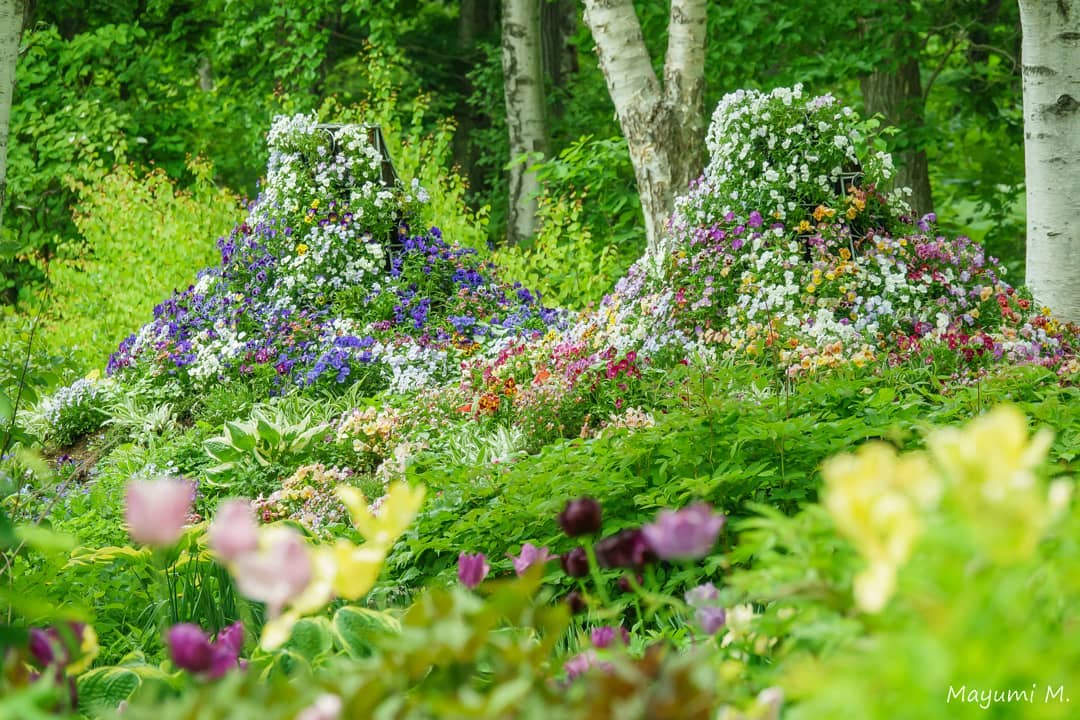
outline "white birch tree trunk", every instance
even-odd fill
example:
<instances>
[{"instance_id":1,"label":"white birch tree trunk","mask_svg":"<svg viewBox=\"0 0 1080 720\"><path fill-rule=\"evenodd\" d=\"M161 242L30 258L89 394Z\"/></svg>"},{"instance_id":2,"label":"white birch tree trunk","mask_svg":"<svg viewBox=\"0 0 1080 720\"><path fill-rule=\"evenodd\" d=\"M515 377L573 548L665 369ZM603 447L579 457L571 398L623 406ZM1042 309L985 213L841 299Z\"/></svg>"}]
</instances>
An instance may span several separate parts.
<instances>
[{"instance_id":1,"label":"white birch tree trunk","mask_svg":"<svg viewBox=\"0 0 1080 720\"><path fill-rule=\"evenodd\" d=\"M546 152L547 144L540 24L540 0L502 0L502 58L510 152L511 160L518 160L522 155ZM536 173L528 171L529 163L517 161L510 168L509 189L508 243L515 244L532 236L536 228L537 197L541 191Z\"/></svg>"},{"instance_id":2,"label":"white birch tree trunk","mask_svg":"<svg viewBox=\"0 0 1080 720\"><path fill-rule=\"evenodd\" d=\"M6 203L7 169L7 161L10 125L10 112L15 84L19 44L24 22L25 0L0 0L0 225L2 225Z\"/></svg>"},{"instance_id":3,"label":"white birch tree trunk","mask_svg":"<svg viewBox=\"0 0 1080 720\"><path fill-rule=\"evenodd\" d=\"M1049 307L1059 318L1080 323L1080 0L1019 0L1022 29L1023 95L1027 207L1026 282L1037 300Z\"/></svg>"},{"instance_id":4,"label":"white birch tree trunk","mask_svg":"<svg viewBox=\"0 0 1080 720\"><path fill-rule=\"evenodd\" d=\"M653 69L632 0L585 0L585 20L591 30L607 85L629 150L641 199L649 253L662 253L662 239L676 194L683 192L702 169L704 126L703 101L706 9L706 0L672 0L669 21L669 37L663 75L663 86Z\"/></svg>"}]
</instances>

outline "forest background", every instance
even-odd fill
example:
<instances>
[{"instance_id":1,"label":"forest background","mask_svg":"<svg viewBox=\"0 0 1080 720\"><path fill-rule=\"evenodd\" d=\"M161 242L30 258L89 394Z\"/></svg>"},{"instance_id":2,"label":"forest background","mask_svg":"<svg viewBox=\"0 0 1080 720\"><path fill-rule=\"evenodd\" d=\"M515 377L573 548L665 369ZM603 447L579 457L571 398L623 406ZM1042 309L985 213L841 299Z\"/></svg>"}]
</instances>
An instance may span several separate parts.
<instances>
[{"instance_id":1,"label":"forest background","mask_svg":"<svg viewBox=\"0 0 1080 720\"><path fill-rule=\"evenodd\" d=\"M0 306L4 311L3 355L14 364L35 316L46 321L38 339L42 354L81 373L99 365L117 342L144 322L155 303L213 259L213 238L240 219L239 201L255 197L266 160L264 135L276 114L318 110L323 118L381 123L402 176L418 180L432 192L431 215L459 243L493 248L506 273L546 292L547 300L572 307L598 299L641 253L646 241L633 167L580 5L572 0L541 0L538 26L544 83L542 152L513 156L507 125L503 5L495 0L315 0L311 2L132 0L104 4L56 0L27 4L11 116L7 189L0 242ZM898 182L913 187L912 205L920 213L942 208L941 227L984 243L1019 282L1024 270L1024 182L1019 13L1016 3L988 0L791 2L772 4L737 0L708 3L704 108L735 88L804 84L815 94L827 92L901 130L888 138L900 169ZM667 43L668 3L635 2L645 42L659 71ZM511 179L525 168L535 173L539 188L524 194ZM514 216L529 213L524 232Z\"/></svg>"}]
</instances>

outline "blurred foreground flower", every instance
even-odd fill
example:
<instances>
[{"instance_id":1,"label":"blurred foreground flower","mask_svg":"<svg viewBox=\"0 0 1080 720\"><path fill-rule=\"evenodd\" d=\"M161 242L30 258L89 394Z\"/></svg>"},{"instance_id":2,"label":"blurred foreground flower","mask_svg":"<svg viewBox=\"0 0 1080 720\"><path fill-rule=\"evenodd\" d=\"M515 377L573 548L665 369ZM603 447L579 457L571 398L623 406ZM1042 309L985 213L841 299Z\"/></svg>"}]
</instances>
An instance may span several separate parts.
<instances>
[{"instance_id":1,"label":"blurred foreground flower","mask_svg":"<svg viewBox=\"0 0 1080 720\"><path fill-rule=\"evenodd\" d=\"M178 624L169 629L167 641L173 663L179 668L211 678L218 678L239 664L239 657L243 644L243 625L238 622L221 630L213 644L199 626L189 623Z\"/></svg>"},{"instance_id":2,"label":"blurred foreground flower","mask_svg":"<svg viewBox=\"0 0 1080 720\"><path fill-rule=\"evenodd\" d=\"M544 564L553 558L547 547L541 547L539 548L531 543L526 542L522 546L519 556L514 556L507 553L507 556L511 558L515 571L518 576L522 575L534 564Z\"/></svg>"},{"instance_id":3,"label":"blurred foreground flower","mask_svg":"<svg viewBox=\"0 0 1080 720\"><path fill-rule=\"evenodd\" d=\"M195 490L194 482L181 478L164 478L155 480L139 480L128 483L125 498L125 519L132 539L143 544L155 546L170 546L179 539L193 503Z\"/></svg>"},{"instance_id":4,"label":"blurred foreground flower","mask_svg":"<svg viewBox=\"0 0 1080 720\"><path fill-rule=\"evenodd\" d=\"M483 553L472 554L460 553L458 563L458 577L462 584L469 588L474 588L480 584L490 571L490 567Z\"/></svg>"},{"instance_id":5,"label":"blurred foreground flower","mask_svg":"<svg viewBox=\"0 0 1080 720\"><path fill-rule=\"evenodd\" d=\"M677 511L662 510L654 523L643 526L642 532L650 547L660 558L668 560L686 560L702 558L711 551L726 520L725 516L714 512L711 506L702 501Z\"/></svg>"},{"instance_id":6,"label":"blurred foreground flower","mask_svg":"<svg viewBox=\"0 0 1080 720\"><path fill-rule=\"evenodd\" d=\"M726 612L724 608L716 604L718 599L718 589L711 583L706 583L689 590L685 595L685 600L695 611L695 620L704 633L711 635L716 634L726 623Z\"/></svg>"},{"instance_id":7,"label":"blurred foreground flower","mask_svg":"<svg viewBox=\"0 0 1080 720\"><path fill-rule=\"evenodd\" d=\"M569 501L562 512L557 517L558 524L568 536L574 537L594 533L600 529L602 520L601 506L595 499L588 497L582 497Z\"/></svg>"},{"instance_id":8,"label":"blurred foreground flower","mask_svg":"<svg viewBox=\"0 0 1080 720\"><path fill-rule=\"evenodd\" d=\"M210 546L222 560L228 562L236 559L242 555L258 549L258 525L253 514L251 502L245 499L230 499L221 503L209 528L208 539Z\"/></svg>"}]
</instances>

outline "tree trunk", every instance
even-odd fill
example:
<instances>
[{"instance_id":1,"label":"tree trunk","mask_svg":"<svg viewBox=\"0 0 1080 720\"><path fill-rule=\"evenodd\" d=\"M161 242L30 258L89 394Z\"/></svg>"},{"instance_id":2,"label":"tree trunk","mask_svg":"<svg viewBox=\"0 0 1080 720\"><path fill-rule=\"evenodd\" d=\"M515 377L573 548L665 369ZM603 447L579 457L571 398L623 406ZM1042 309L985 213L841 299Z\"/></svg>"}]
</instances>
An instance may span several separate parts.
<instances>
[{"instance_id":1,"label":"tree trunk","mask_svg":"<svg viewBox=\"0 0 1080 720\"><path fill-rule=\"evenodd\" d=\"M911 55L896 68L878 70L861 80L862 94L867 117L881 112L885 119L885 123L901 129L904 149L896 153L897 172L893 182L895 187L908 187L913 191L908 201L917 217L933 211L933 204L926 151L919 146L918 138L923 128L925 111L918 59Z\"/></svg>"},{"instance_id":2,"label":"tree trunk","mask_svg":"<svg viewBox=\"0 0 1080 720\"><path fill-rule=\"evenodd\" d=\"M19 46L26 10L25 0L0 0L0 227L2 225L6 203L7 169L7 160L10 125L10 112L15 85Z\"/></svg>"},{"instance_id":3,"label":"tree trunk","mask_svg":"<svg viewBox=\"0 0 1080 720\"><path fill-rule=\"evenodd\" d=\"M557 91L564 88L570 76L578 70L577 49L573 42L573 38L577 25L577 8L575 0L541 0L541 13L542 52L544 73L556 91L551 99L550 108L554 115L561 117L563 112L562 93Z\"/></svg>"},{"instance_id":4,"label":"tree trunk","mask_svg":"<svg viewBox=\"0 0 1080 720\"><path fill-rule=\"evenodd\" d=\"M1037 300L1050 308L1059 318L1080 323L1080 191L1080 86L1080 0L1019 0L1022 29L1023 95L1027 207L1026 282Z\"/></svg>"},{"instance_id":5,"label":"tree trunk","mask_svg":"<svg viewBox=\"0 0 1080 720\"><path fill-rule=\"evenodd\" d=\"M509 181L509 207L507 241L513 245L535 234L537 203L540 187L536 173L528 170L532 160L522 160L522 156L546 152L547 146L544 99L544 87L540 37L540 0L503 0L502 29L502 58L511 162Z\"/></svg>"},{"instance_id":6,"label":"tree trunk","mask_svg":"<svg viewBox=\"0 0 1080 720\"><path fill-rule=\"evenodd\" d=\"M609 92L628 146L641 198L649 253L663 252L664 230L677 193L683 192L702 169L704 126L703 103L706 7L706 0L672 0L662 88L649 58L632 0L585 0L585 20L592 32Z\"/></svg>"}]
</instances>

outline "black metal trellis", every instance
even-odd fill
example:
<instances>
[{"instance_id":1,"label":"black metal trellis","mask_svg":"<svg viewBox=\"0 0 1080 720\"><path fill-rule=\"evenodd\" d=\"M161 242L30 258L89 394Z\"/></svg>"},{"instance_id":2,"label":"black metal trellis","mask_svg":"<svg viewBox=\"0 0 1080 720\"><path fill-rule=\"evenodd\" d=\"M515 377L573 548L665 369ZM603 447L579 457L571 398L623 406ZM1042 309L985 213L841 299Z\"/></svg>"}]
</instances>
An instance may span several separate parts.
<instances>
[{"instance_id":1,"label":"black metal trellis","mask_svg":"<svg viewBox=\"0 0 1080 720\"><path fill-rule=\"evenodd\" d=\"M394 165L381 130L381 126L374 124L336 124L328 123L315 125L315 129L325 134L332 154L336 154L338 149L338 133L345 128L358 126L365 130L369 141L381 155L380 179L381 184L388 189L397 187L401 182ZM392 267L393 257L404 250L404 239L409 229L400 209L396 214L394 226L389 232L384 242L385 252L385 265L388 272Z\"/></svg>"}]
</instances>

